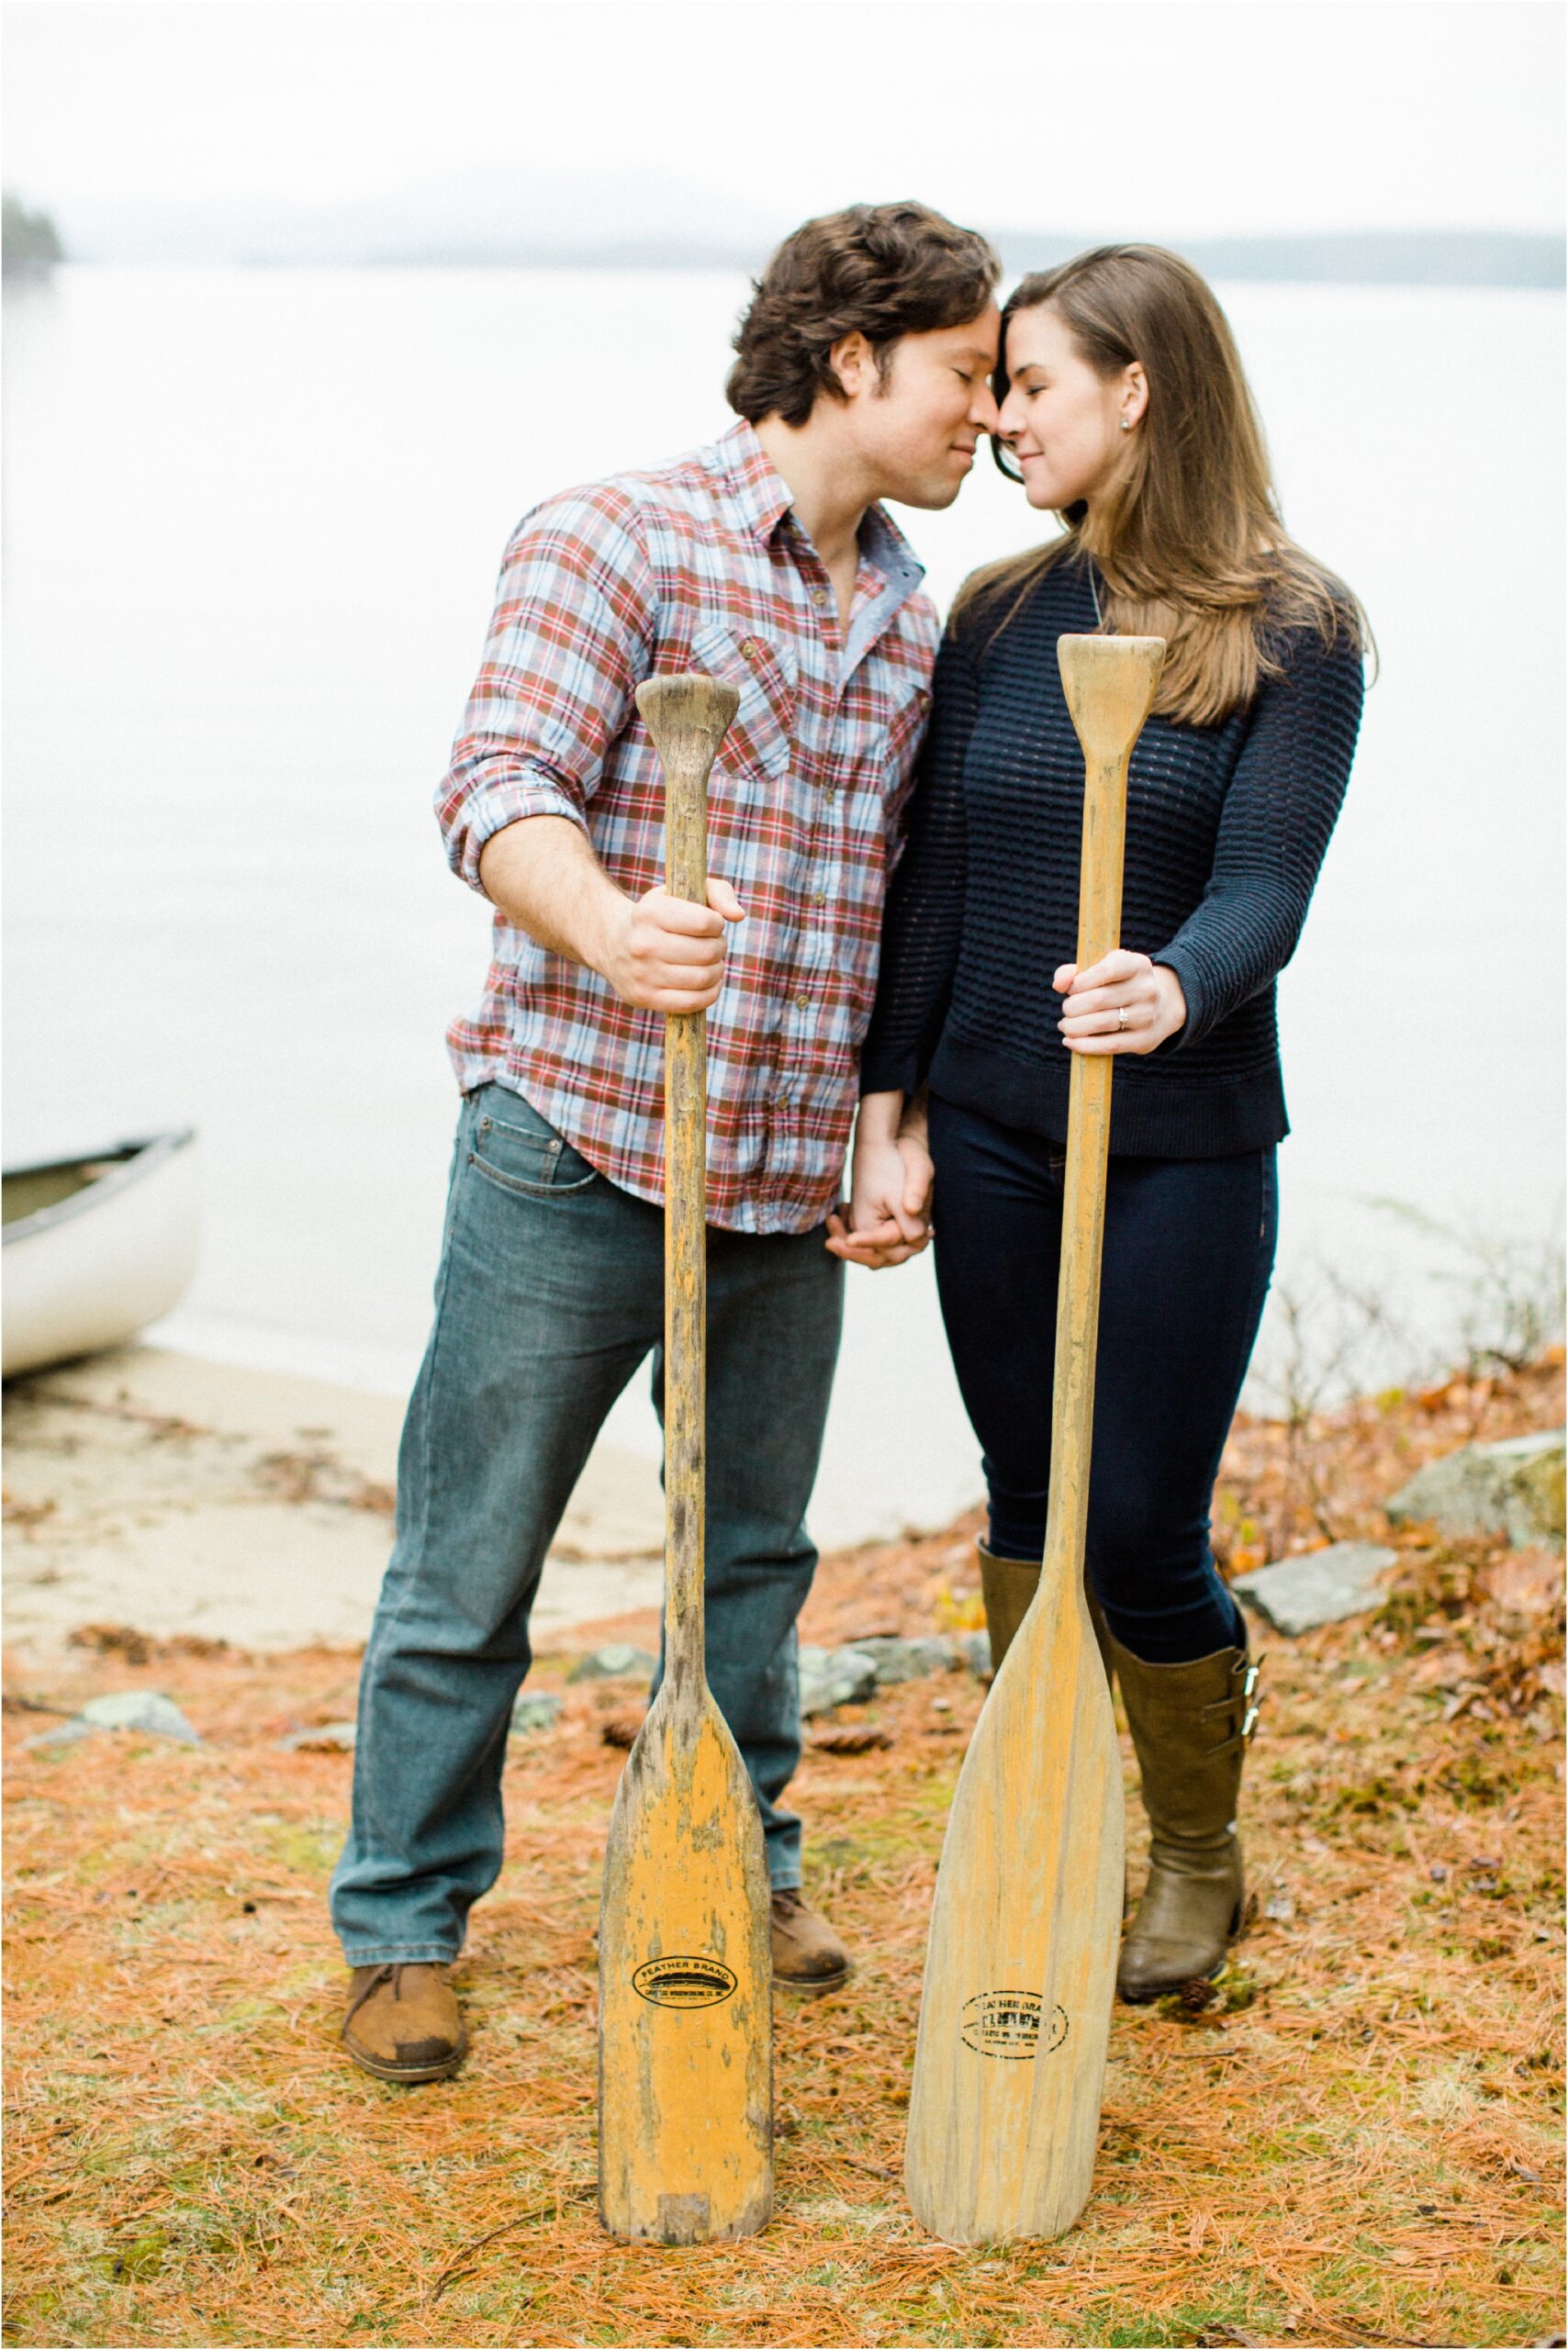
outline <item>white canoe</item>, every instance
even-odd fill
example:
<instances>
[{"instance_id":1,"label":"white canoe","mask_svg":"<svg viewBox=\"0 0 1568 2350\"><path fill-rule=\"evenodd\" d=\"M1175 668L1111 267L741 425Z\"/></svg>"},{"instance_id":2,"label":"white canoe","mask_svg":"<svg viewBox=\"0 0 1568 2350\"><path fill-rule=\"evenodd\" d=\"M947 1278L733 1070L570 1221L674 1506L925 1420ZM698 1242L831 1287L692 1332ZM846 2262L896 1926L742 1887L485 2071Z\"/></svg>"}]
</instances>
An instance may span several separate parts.
<instances>
[{"instance_id":1,"label":"white canoe","mask_svg":"<svg viewBox=\"0 0 1568 2350\"><path fill-rule=\"evenodd\" d=\"M196 1136L187 1130L119 1146L93 1156L6 1171L3 1175L3 1372L6 1377L115 1346L174 1306L194 1274L200 1236Z\"/></svg>"}]
</instances>

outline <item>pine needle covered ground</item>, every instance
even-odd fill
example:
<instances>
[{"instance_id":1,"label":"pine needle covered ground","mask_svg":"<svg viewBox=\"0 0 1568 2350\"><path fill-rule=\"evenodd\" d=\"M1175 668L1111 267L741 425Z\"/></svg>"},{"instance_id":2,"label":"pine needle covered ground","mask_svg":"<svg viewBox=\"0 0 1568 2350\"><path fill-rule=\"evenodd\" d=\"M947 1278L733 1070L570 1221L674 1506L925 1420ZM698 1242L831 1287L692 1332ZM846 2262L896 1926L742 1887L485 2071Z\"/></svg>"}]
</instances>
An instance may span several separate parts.
<instances>
[{"instance_id":1,"label":"pine needle covered ground","mask_svg":"<svg viewBox=\"0 0 1568 2350\"><path fill-rule=\"evenodd\" d=\"M1255 1912L1210 2005L1116 2012L1095 2191L1083 2221L1057 2245L954 2251L924 2239L902 2200L900 2173L923 1942L944 1815L981 1690L965 1674L906 1684L848 1718L891 1739L857 1755L812 1752L797 1782L815 1896L855 1943L861 1967L846 1995L777 2010L778 2218L759 2240L678 2254L628 2250L604 2238L594 2218L595 1921L605 1821L622 1756L601 1735L629 1689L574 1687L556 1729L514 1741L508 1767L510 1855L462 1965L475 2045L456 2083L398 2091L355 2073L334 2046L343 1980L321 1901L346 1815L349 1757L278 1748L287 1732L353 1711L354 1656L201 1654L106 1634L51 1678L13 1673L7 1704L10 1891L6 2339L20 2344L1530 2344L1561 2324L1562 1561L1409 1536L1383 1613L1293 1642L1266 1639L1270 1700L1245 1798ZM1333 1536L1384 1532L1377 1504L1417 1462L1461 1442L1560 1422L1561 1359L1518 1376L1352 1407L1299 1427L1240 1421L1226 1460L1219 1519L1235 1565ZM974 1579L962 1528L826 1561L805 1628L816 1639L964 1620ZM207 1741L195 1750L129 1733L23 1751L52 1708L125 1686L167 1690ZM533 1685L561 1685L565 1658L543 1661Z\"/></svg>"}]
</instances>

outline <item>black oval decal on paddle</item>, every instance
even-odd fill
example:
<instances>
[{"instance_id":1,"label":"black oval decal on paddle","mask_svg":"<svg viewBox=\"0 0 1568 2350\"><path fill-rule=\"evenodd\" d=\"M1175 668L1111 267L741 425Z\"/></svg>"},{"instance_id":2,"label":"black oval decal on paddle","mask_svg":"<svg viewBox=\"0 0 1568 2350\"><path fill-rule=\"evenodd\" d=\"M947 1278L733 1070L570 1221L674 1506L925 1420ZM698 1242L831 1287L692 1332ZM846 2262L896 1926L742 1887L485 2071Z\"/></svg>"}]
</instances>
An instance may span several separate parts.
<instances>
[{"instance_id":1,"label":"black oval decal on paddle","mask_svg":"<svg viewBox=\"0 0 1568 2350\"><path fill-rule=\"evenodd\" d=\"M965 2044L977 2053L994 2058L1018 2060L1052 2053L1064 2042L1070 2026L1065 2012L1058 2005L1047 2013L1041 1997L1029 1992L1004 1990L978 1994L966 2002L962 2013L962 2035Z\"/></svg>"},{"instance_id":2,"label":"black oval decal on paddle","mask_svg":"<svg viewBox=\"0 0 1568 2350\"><path fill-rule=\"evenodd\" d=\"M721 2003L730 1998L737 1987L737 1977L725 1964L709 1958L688 1954L673 1954L644 1963L633 1975L633 1985L639 1996L651 2003L669 2008L696 2009Z\"/></svg>"}]
</instances>

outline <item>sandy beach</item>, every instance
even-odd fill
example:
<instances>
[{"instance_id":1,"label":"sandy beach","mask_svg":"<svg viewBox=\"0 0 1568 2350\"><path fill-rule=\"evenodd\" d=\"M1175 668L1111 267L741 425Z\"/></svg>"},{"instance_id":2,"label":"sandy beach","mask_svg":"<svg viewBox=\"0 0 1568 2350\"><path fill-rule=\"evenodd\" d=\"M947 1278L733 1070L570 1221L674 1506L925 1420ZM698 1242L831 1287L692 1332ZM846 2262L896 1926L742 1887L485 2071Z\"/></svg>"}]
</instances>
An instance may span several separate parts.
<instances>
[{"instance_id":1,"label":"sandy beach","mask_svg":"<svg viewBox=\"0 0 1568 2350\"><path fill-rule=\"evenodd\" d=\"M134 1347L9 1385L5 1394L6 1508L5 1607L8 1645L36 1652L56 1650L84 1624L126 1624L160 1638L186 1634L264 1651L363 1642L367 1633L391 1538L400 1402L306 1379L221 1365L151 1347ZM664 1511L655 1462L604 1444L596 1449L563 1522L533 1612L541 1646L572 1627L658 1606Z\"/></svg>"}]
</instances>

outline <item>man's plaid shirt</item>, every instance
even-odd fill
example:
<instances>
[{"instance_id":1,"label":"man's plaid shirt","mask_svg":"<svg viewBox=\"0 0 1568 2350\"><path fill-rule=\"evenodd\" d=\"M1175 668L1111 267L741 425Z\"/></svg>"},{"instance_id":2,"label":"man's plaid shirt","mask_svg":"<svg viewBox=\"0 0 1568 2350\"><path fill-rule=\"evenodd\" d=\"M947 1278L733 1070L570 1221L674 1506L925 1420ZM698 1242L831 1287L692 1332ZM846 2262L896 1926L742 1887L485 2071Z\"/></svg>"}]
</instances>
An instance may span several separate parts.
<instances>
[{"instance_id":1,"label":"man's plaid shirt","mask_svg":"<svg viewBox=\"0 0 1568 2350\"><path fill-rule=\"evenodd\" d=\"M652 473L626 475L554 498L526 517L508 547L483 663L436 806L453 867L477 890L481 850L494 834L520 818L553 813L583 825L609 876L635 898L665 878L662 775L633 690L649 674L695 669L735 685L742 699L709 786L709 869L734 886L749 918L727 929L726 980L709 1015L709 1221L745 1233L802 1232L819 1225L837 1196L857 1092L857 1060L875 995L882 903L927 711L938 627L918 562L880 508L867 514L853 610L841 632L832 585L752 427L742 421L713 443ZM485 998L448 1033L463 1091L495 1080L521 1093L614 1184L650 1202L663 1199L663 1015L627 1006L599 975L543 949L498 914Z\"/></svg>"}]
</instances>

